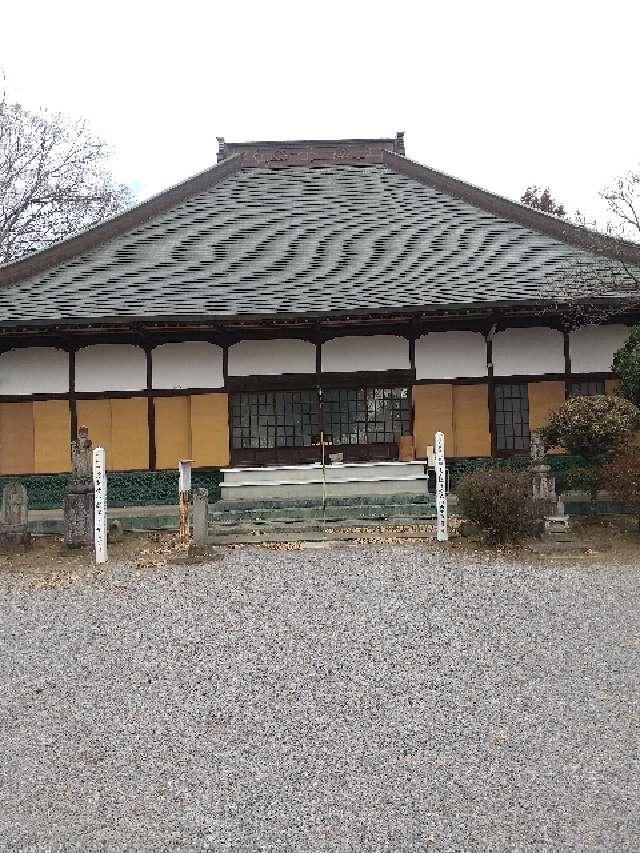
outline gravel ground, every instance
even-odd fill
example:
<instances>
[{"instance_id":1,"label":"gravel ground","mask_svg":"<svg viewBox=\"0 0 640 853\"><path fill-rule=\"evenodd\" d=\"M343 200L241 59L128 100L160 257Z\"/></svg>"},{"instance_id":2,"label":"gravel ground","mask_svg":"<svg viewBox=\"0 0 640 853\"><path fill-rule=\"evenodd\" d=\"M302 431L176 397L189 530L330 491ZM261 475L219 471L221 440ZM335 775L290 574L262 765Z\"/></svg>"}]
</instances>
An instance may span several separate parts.
<instances>
[{"instance_id":1,"label":"gravel ground","mask_svg":"<svg viewBox=\"0 0 640 853\"><path fill-rule=\"evenodd\" d=\"M123 562L67 584L41 588L29 576L3 573L0 669L0 849L10 851L240 851L533 851L639 851L638 770L640 611L638 566L547 562L438 550L432 546L397 546L307 551L238 550L209 565L138 569Z\"/></svg>"}]
</instances>

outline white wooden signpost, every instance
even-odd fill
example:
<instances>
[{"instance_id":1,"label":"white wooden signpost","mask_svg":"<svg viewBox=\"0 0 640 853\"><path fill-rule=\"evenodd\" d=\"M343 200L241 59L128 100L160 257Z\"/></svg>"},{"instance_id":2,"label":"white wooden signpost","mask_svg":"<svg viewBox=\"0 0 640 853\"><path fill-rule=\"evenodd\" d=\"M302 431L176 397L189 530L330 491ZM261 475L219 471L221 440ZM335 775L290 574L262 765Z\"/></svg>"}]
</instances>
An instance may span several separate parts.
<instances>
[{"instance_id":1,"label":"white wooden signpost","mask_svg":"<svg viewBox=\"0 0 640 853\"><path fill-rule=\"evenodd\" d=\"M446 478L444 444L444 434L438 431L435 435L434 447L435 463L436 495L436 521L437 541L448 541L448 519L446 485Z\"/></svg>"},{"instance_id":2,"label":"white wooden signpost","mask_svg":"<svg viewBox=\"0 0 640 853\"><path fill-rule=\"evenodd\" d=\"M107 503L107 484L105 454L105 449L98 447L93 450L93 475L95 494L94 514L95 532L95 557L96 563L105 563L107 559L107 521L106 517Z\"/></svg>"},{"instance_id":3,"label":"white wooden signpost","mask_svg":"<svg viewBox=\"0 0 640 853\"><path fill-rule=\"evenodd\" d=\"M189 532L189 492L191 489L191 484L192 460L180 460L178 465L179 475L179 538L181 542L185 542L188 538Z\"/></svg>"}]
</instances>

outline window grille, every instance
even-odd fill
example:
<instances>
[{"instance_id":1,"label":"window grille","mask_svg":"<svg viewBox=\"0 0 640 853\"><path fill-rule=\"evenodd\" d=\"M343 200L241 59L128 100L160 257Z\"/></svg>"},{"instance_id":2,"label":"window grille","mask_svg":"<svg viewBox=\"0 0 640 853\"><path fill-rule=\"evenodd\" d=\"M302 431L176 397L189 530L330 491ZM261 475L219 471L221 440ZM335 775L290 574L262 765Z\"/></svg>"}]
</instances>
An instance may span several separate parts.
<instances>
[{"instance_id":1,"label":"window grille","mask_svg":"<svg viewBox=\"0 0 640 853\"><path fill-rule=\"evenodd\" d=\"M327 443L338 445L360 445L397 442L400 436L409 434L411 429L411 413L409 388L341 388L337 389L323 389L321 403L317 390L285 391L234 394L231 398L231 443L233 449L247 449L309 447L318 442L322 422Z\"/></svg>"},{"instance_id":2,"label":"window grille","mask_svg":"<svg viewBox=\"0 0 640 853\"><path fill-rule=\"evenodd\" d=\"M391 443L397 442L400 436L409 434L411 429L411 414L409 388L386 388L328 389L322 391L322 399L325 433L328 441L336 445Z\"/></svg>"},{"instance_id":3,"label":"window grille","mask_svg":"<svg viewBox=\"0 0 640 853\"><path fill-rule=\"evenodd\" d=\"M496 451L528 451L530 446L529 428L528 385L524 383L516 384L496 384L495 389L495 419Z\"/></svg>"},{"instance_id":4,"label":"window grille","mask_svg":"<svg viewBox=\"0 0 640 853\"><path fill-rule=\"evenodd\" d=\"M603 395L605 394L605 384L604 380L598 380L594 381L573 381L568 384L568 397Z\"/></svg>"},{"instance_id":5,"label":"window grille","mask_svg":"<svg viewBox=\"0 0 640 853\"><path fill-rule=\"evenodd\" d=\"M231 413L232 449L256 448L308 447L318 440L319 432L319 402L316 390L301 390L257 393L244 393L232 395L231 404Z\"/></svg>"}]
</instances>

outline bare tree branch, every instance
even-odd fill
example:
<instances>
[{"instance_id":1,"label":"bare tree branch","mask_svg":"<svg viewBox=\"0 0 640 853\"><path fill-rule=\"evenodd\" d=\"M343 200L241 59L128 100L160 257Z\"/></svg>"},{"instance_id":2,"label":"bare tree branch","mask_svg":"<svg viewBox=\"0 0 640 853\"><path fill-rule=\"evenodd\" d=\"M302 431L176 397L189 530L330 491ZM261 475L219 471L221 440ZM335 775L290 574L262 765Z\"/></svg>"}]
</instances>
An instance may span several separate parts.
<instances>
[{"instance_id":1,"label":"bare tree branch","mask_svg":"<svg viewBox=\"0 0 640 853\"><path fill-rule=\"evenodd\" d=\"M555 301L557 308L561 305L565 323L570 328L592 323L598 323L625 312L636 311L640 308L640 268L628 262L623 241L640 241L640 173L630 171L616 181L614 186L603 191L600 196L608 205L610 216L605 227L598 227L597 221L590 221L578 210L572 218L574 224L588 231L599 231L619 241L619 249L608 258L599 253L594 238L594 251L591 257L576 249L575 258L569 260L561 273L550 274L543 294L546 299ZM542 195L536 186L527 189L521 199L522 203L547 213L564 212L564 207L557 204L546 188Z\"/></svg>"},{"instance_id":2,"label":"bare tree branch","mask_svg":"<svg viewBox=\"0 0 640 853\"><path fill-rule=\"evenodd\" d=\"M8 102L5 94L0 90L0 264L9 263L87 228L124 209L133 202L128 188L115 182L107 168L108 150L104 142L93 135L84 121L71 121L58 114L29 112L19 104Z\"/></svg>"}]
</instances>

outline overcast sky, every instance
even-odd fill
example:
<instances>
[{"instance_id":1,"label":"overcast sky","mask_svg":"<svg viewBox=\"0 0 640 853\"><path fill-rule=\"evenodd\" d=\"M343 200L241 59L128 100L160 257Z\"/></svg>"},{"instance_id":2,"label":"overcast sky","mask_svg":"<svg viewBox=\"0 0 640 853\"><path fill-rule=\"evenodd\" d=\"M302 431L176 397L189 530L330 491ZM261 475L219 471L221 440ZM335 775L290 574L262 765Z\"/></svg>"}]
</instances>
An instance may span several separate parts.
<instances>
[{"instance_id":1,"label":"overcast sky","mask_svg":"<svg viewBox=\"0 0 640 853\"><path fill-rule=\"evenodd\" d=\"M214 163L219 135L232 140L390 136L404 129L408 157L515 199L532 183L547 185L571 212L577 207L602 217L597 195L602 186L640 161L640 111L638 107L638 41L640 33L640 2L635 0L528 2L383 2L277 2L189 2L133 0L91 3L68 0L27 0L2 7L0 58L10 96L32 107L40 105L87 118L115 150L114 171L141 199Z\"/></svg>"}]
</instances>

